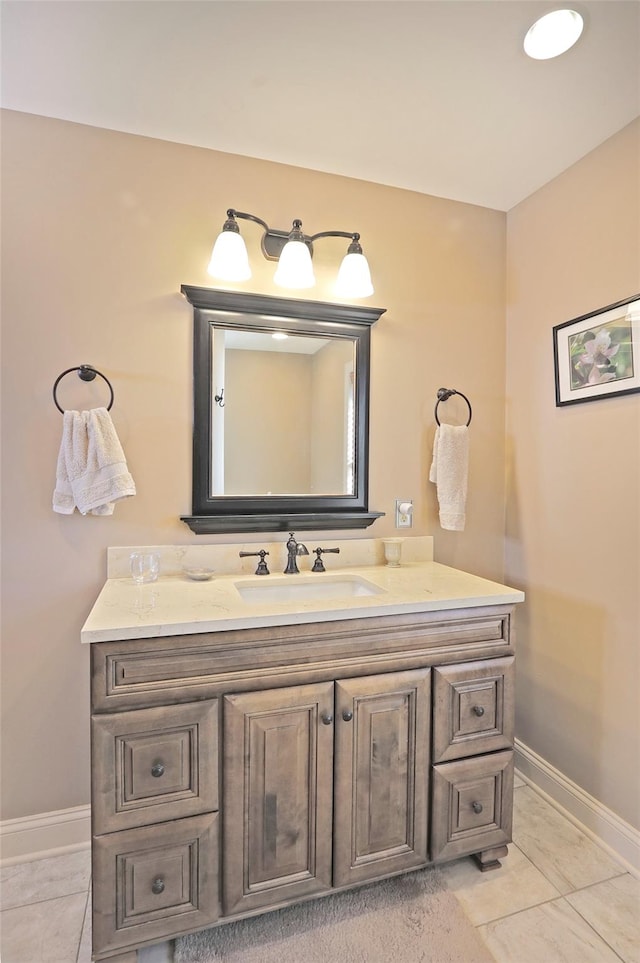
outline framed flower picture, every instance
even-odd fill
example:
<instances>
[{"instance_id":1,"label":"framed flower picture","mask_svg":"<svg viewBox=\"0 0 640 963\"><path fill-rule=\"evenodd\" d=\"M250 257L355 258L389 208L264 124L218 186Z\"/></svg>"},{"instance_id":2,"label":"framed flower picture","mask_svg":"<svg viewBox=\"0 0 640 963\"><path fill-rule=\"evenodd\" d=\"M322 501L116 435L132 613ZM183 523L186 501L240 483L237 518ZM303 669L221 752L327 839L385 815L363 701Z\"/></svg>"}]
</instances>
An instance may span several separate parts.
<instances>
[{"instance_id":1,"label":"framed flower picture","mask_svg":"<svg viewBox=\"0 0 640 963\"><path fill-rule=\"evenodd\" d=\"M640 294L553 327L556 405L561 406L600 399L604 397L640 391Z\"/></svg>"}]
</instances>

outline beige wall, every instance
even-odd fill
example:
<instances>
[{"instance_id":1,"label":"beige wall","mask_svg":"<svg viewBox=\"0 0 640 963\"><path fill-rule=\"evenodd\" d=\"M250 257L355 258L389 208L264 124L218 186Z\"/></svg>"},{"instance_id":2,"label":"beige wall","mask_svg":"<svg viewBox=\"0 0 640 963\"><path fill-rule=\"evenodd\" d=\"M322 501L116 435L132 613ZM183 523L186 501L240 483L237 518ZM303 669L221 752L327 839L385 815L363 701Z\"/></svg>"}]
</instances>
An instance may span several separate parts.
<instances>
[{"instance_id":1,"label":"beige wall","mask_svg":"<svg viewBox=\"0 0 640 963\"><path fill-rule=\"evenodd\" d=\"M512 210L508 216L507 404L508 470L506 581L526 588L527 600L519 614L517 734L524 743L631 824L639 827L640 691L640 394L555 408L552 326L640 292L640 121L634 123Z\"/></svg>"},{"instance_id":2,"label":"beige wall","mask_svg":"<svg viewBox=\"0 0 640 963\"><path fill-rule=\"evenodd\" d=\"M310 355L226 348L225 356L226 372L225 385L225 490L228 495L309 493L311 472L310 433L312 397L312 360Z\"/></svg>"},{"instance_id":3,"label":"beige wall","mask_svg":"<svg viewBox=\"0 0 640 963\"><path fill-rule=\"evenodd\" d=\"M191 308L179 294L180 283L213 285L206 272L211 247L229 205L256 213L278 229L300 216L309 232L333 229L360 231L377 287L372 302L388 308L372 332L370 508L388 513L365 534L394 535L394 498L414 498L414 534L436 534L437 559L496 579L503 576L504 476L504 315L505 215L489 210L345 178L13 112L2 113L3 510L3 646L2 651L3 819L85 804L89 800L88 649L79 644L79 631L105 578L106 546L234 540L223 536L197 539L178 518L191 510ZM137 496L117 506L113 517L57 516L50 507L62 420L51 399L51 385L62 369L89 362L110 376L116 395L112 414L138 488ZM474 405L467 531L463 534L439 531L434 486L428 483L436 390L442 385L464 390ZM346 250L342 240L328 239L317 243L314 261L319 282L309 297L330 300L329 276ZM242 226L257 268L246 289L272 294L273 264L260 259L258 227ZM104 401L100 385L82 385L73 375L60 386L65 407L87 407ZM453 398L446 414L457 415Z\"/></svg>"}]
</instances>

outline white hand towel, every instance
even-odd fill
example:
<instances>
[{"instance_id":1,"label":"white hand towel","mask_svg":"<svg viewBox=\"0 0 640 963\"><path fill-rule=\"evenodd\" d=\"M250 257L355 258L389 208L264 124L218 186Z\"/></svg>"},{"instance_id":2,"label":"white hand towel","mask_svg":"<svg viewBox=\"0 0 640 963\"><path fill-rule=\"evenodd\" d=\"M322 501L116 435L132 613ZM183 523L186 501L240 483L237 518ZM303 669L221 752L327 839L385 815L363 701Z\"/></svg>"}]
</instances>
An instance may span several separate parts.
<instances>
[{"instance_id":1,"label":"white hand towel","mask_svg":"<svg viewBox=\"0 0 640 963\"><path fill-rule=\"evenodd\" d=\"M86 430L80 412L68 410L64 412L62 437L58 455L56 471L56 483L53 496L53 511L62 514L73 514L76 507L71 484L69 469L73 462L73 446L74 432L78 427L86 434Z\"/></svg>"},{"instance_id":2,"label":"white hand towel","mask_svg":"<svg viewBox=\"0 0 640 963\"><path fill-rule=\"evenodd\" d=\"M54 510L66 514L72 513L75 507L83 514L109 515L113 513L115 500L136 494L134 481L128 470L124 454L109 413L104 407L81 412L65 412L61 447L58 459L56 487L54 494Z\"/></svg>"},{"instance_id":3,"label":"white hand towel","mask_svg":"<svg viewBox=\"0 0 640 963\"><path fill-rule=\"evenodd\" d=\"M114 501L136 494L135 484L128 470L123 450L111 418L105 407L92 409L82 414L86 421L87 450L84 470L71 483L77 507L83 515L90 511L94 514L113 514Z\"/></svg>"},{"instance_id":4,"label":"white hand towel","mask_svg":"<svg viewBox=\"0 0 640 963\"><path fill-rule=\"evenodd\" d=\"M433 458L429 476L429 480L437 485L440 523L443 529L455 531L464 531L466 516L466 505L468 473L469 434L467 426L458 426L443 424L437 428L434 439Z\"/></svg>"}]
</instances>

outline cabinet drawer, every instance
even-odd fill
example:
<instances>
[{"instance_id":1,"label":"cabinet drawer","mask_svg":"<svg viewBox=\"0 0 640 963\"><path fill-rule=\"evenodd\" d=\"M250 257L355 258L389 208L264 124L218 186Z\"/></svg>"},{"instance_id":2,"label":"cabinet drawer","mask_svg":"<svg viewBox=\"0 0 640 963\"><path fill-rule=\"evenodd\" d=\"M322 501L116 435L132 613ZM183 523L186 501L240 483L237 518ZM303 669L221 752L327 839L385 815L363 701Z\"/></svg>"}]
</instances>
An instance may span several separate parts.
<instances>
[{"instance_id":1,"label":"cabinet drawer","mask_svg":"<svg viewBox=\"0 0 640 963\"><path fill-rule=\"evenodd\" d=\"M91 647L92 683L92 703L94 711L112 711L216 697L232 692L253 691L271 687L305 684L390 671L401 671L453 662L508 656L514 651L511 636L511 605L472 608L306 623L100 643Z\"/></svg>"},{"instance_id":2,"label":"cabinet drawer","mask_svg":"<svg viewBox=\"0 0 640 963\"><path fill-rule=\"evenodd\" d=\"M185 931L203 928L213 924L219 916L218 883L218 814L209 814L158 826L139 828L93 838L93 954L98 958L112 951L151 940L158 941Z\"/></svg>"},{"instance_id":3,"label":"cabinet drawer","mask_svg":"<svg viewBox=\"0 0 640 963\"><path fill-rule=\"evenodd\" d=\"M452 858L504 845L511 840L513 785L513 751L506 751L480 757L446 763L433 767L433 784L431 854L433 861Z\"/></svg>"},{"instance_id":4,"label":"cabinet drawer","mask_svg":"<svg viewBox=\"0 0 640 963\"><path fill-rule=\"evenodd\" d=\"M218 699L205 702L96 716L92 717L92 780L93 832L97 834L145 825L169 819L180 818L218 809Z\"/></svg>"},{"instance_id":5,"label":"cabinet drawer","mask_svg":"<svg viewBox=\"0 0 640 963\"><path fill-rule=\"evenodd\" d=\"M441 762L512 747L514 734L514 658L501 658L434 669L433 763Z\"/></svg>"}]
</instances>

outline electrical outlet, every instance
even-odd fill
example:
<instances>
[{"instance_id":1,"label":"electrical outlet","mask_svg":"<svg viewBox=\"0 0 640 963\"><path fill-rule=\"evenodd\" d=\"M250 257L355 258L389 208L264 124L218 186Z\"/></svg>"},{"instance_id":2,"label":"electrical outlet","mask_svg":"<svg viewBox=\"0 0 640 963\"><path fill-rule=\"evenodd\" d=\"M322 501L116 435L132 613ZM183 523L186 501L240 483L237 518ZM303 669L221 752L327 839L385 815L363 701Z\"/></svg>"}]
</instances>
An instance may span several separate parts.
<instances>
[{"instance_id":1,"label":"electrical outlet","mask_svg":"<svg viewBox=\"0 0 640 963\"><path fill-rule=\"evenodd\" d=\"M396 499L396 528L411 528L413 520L413 504L412 500L406 499Z\"/></svg>"}]
</instances>

